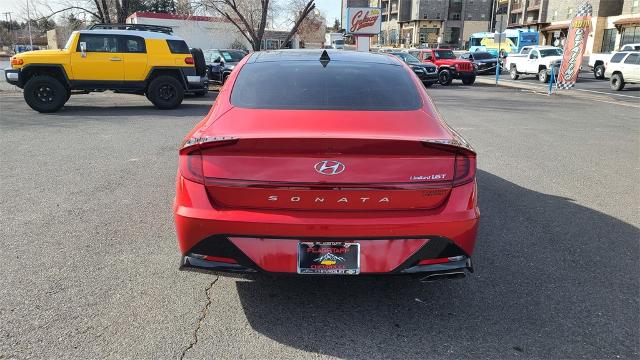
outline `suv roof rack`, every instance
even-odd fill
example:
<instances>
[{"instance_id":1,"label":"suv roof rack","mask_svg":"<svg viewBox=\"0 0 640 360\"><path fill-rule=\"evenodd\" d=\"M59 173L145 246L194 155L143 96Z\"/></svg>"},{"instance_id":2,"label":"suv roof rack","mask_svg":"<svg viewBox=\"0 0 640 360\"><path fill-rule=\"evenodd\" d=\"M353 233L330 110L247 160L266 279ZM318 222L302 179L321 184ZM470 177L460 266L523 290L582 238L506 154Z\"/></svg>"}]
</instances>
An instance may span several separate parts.
<instances>
[{"instance_id":1,"label":"suv roof rack","mask_svg":"<svg viewBox=\"0 0 640 360\"><path fill-rule=\"evenodd\" d=\"M148 31L164 33L170 35L173 33L172 27L166 26L153 25L141 24L105 24L102 23L98 24L90 25L89 30L96 30L100 29L105 30L127 30Z\"/></svg>"}]
</instances>

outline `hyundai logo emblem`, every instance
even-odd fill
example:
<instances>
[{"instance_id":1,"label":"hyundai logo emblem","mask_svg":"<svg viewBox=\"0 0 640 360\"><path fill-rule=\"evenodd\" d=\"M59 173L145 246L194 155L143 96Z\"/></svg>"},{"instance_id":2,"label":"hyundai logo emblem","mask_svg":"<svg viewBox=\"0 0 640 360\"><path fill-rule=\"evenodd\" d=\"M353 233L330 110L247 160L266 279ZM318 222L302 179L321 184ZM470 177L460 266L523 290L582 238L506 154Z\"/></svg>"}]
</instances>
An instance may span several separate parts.
<instances>
[{"instance_id":1,"label":"hyundai logo emblem","mask_svg":"<svg viewBox=\"0 0 640 360\"><path fill-rule=\"evenodd\" d=\"M336 175L342 173L345 169L345 165L339 161L329 160L324 160L316 163L314 167L317 172L324 175Z\"/></svg>"}]
</instances>

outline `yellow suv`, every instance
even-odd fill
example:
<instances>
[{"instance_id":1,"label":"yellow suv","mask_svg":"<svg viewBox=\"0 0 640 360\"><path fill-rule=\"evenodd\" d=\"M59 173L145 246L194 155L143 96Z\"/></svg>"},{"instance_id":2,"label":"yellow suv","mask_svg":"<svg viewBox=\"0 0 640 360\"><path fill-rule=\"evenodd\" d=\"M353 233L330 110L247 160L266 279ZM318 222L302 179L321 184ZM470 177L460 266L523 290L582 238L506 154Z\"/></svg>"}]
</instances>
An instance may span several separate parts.
<instances>
[{"instance_id":1,"label":"yellow suv","mask_svg":"<svg viewBox=\"0 0 640 360\"><path fill-rule=\"evenodd\" d=\"M184 40L171 34L171 28L155 26L131 24L109 25L94 25L90 29L73 32L64 49L31 51L19 54L11 58L11 68L5 70L5 75L8 82L22 88L26 103L35 110L41 112L54 112L62 108L72 94L111 90L121 93L144 94L159 109L171 109L180 105L186 92L198 96L204 95L207 90L206 65L201 50L189 48Z\"/></svg>"}]
</instances>

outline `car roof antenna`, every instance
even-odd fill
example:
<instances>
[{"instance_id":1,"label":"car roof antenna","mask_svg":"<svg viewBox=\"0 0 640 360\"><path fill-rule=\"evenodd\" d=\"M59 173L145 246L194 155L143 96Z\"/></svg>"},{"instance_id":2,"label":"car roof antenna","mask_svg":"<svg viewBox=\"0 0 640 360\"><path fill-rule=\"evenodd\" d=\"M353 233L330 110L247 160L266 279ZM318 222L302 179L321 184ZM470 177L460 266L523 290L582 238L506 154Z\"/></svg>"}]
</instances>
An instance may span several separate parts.
<instances>
[{"instance_id":1,"label":"car roof antenna","mask_svg":"<svg viewBox=\"0 0 640 360\"><path fill-rule=\"evenodd\" d=\"M323 50L323 51L320 57L320 62L324 68L325 68L330 61L331 60L326 50Z\"/></svg>"}]
</instances>

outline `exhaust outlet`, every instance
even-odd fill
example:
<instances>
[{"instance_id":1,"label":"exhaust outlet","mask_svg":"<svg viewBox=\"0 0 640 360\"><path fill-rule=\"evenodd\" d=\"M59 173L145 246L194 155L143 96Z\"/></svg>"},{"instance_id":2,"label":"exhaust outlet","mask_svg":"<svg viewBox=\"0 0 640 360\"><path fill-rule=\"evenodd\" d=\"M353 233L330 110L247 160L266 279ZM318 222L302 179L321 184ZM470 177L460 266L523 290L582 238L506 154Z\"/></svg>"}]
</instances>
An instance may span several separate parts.
<instances>
[{"instance_id":1,"label":"exhaust outlet","mask_svg":"<svg viewBox=\"0 0 640 360\"><path fill-rule=\"evenodd\" d=\"M463 271L454 271L452 272L447 272L431 274L427 275L419 280L421 282L433 282L441 280L454 279L460 279L466 277L466 273Z\"/></svg>"}]
</instances>

